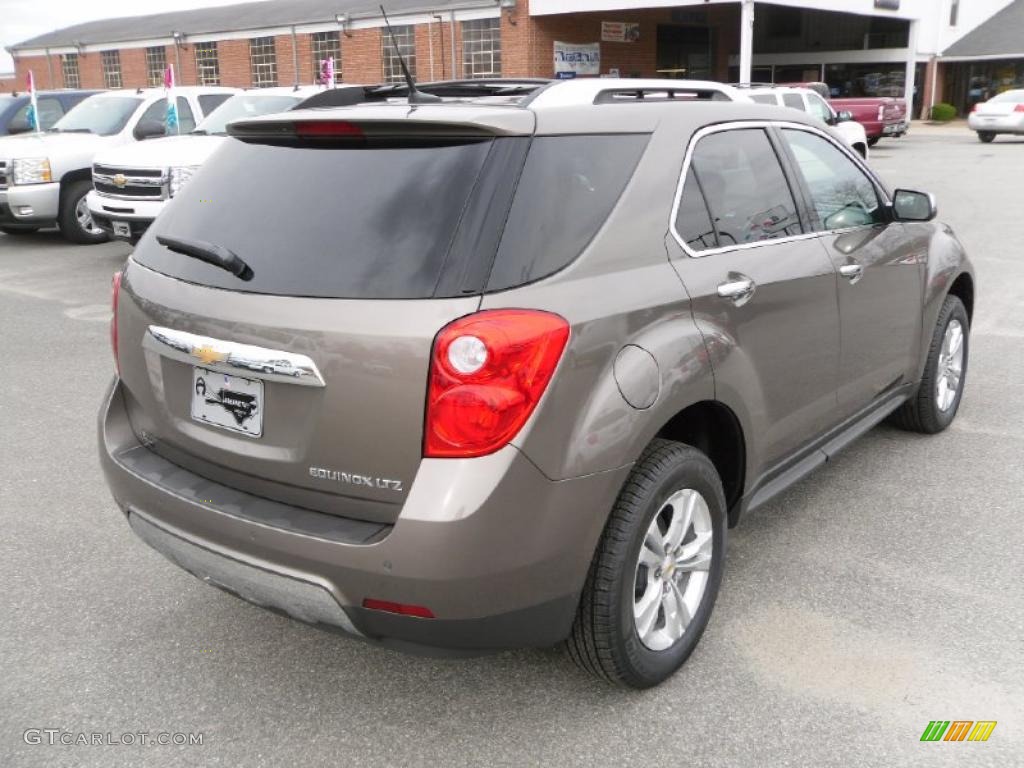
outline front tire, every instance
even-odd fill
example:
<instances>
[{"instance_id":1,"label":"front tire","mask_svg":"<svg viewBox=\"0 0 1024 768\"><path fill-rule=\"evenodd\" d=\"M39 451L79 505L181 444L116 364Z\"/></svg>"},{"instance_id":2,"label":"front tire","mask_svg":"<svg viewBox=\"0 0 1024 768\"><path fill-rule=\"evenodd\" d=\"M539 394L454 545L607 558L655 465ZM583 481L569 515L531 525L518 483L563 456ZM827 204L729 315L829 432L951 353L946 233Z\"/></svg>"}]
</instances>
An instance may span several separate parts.
<instances>
[{"instance_id":1,"label":"front tire","mask_svg":"<svg viewBox=\"0 0 1024 768\"><path fill-rule=\"evenodd\" d=\"M86 204L86 196L92 188L92 182L86 178L70 183L62 192L58 222L64 238L71 242L79 244L95 244L105 242L110 236L94 222Z\"/></svg>"},{"instance_id":2,"label":"front tire","mask_svg":"<svg viewBox=\"0 0 1024 768\"><path fill-rule=\"evenodd\" d=\"M579 667L605 680L634 688L647 688L659 684L673 674L693 652L710 618L723 573L726 529L726 503L720 479L711 461L694 447L657 438L649 445L631 473L616 502L593 559L570 636L566 643L568 653Z\"/></svg>"},{"instance_id":3,"label":"front tire","mask_svg":"<svg viewBox=\"0 0 1024 768\"><path fill-rule=\"evenodd\" d=\"M873 147L879 142L880 138L881 137L868 137L867 142L869 147Z\"/></svg>"},{"instance_id":4,"label":"front tire","mask_svg":"<svg viewBox=\"0 0 1024 768\"><path fill-rule=\"evenodd\" d=\"M965 308L957 296L947 296L940 311L932 337L924 373L917 392L892 415L893 424L907 430L928 434L934 434L944 430L951 424L956 415L962 398L967 371L969 347L969 321Z\"/></svg>"},{"instance_id":5,"label":"front tire","mask_svg":"<svg viewBox=\"0 0 1024 768\"><path fill-rule=\"evenodd\" d=\"M978 137L981 142L985 143L989 143L993 142L996 137L996 133L987 131L978 131Z\"/></svg>"}]
</instances>

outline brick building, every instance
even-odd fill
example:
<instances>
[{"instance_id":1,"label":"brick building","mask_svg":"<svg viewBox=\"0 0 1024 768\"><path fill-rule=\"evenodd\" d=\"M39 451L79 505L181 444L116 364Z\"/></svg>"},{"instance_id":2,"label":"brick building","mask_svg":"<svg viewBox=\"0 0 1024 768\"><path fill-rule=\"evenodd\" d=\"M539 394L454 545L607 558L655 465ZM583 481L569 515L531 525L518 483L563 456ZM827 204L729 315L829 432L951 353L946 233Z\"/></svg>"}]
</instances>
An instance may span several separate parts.
<instances>
[{"instance_id":1,"label":"brick building","mask_svg":"<svg viewBox=\"0 0 1024 768\"><path fill-rule=\"evenodd\" d=\"M418 80L476 77L555 77L557 59L577 62L566 68L579 75L659 76L784 82L814 80L827 82L836 96L879 95L912 98L916 113L926 112L931 102L945 99L964 107L977 89L977 79L945 77L941 52L1001 12L1015 17L1024 0L973 0L961 10L959 0L778 0L774 3L728 0L435 0L390 0L385 3L401 49ZM367 83L400 80L400 69L385 36L382 14L369 0L270 0L229 6L89 22L48 33L10 47L20 85L31 68L39 88L115 88L159 84L166 63L175 63L178 83L250 87L314 83L320 59L334 55L338 82Z\"/></svg>"}]
</instances>

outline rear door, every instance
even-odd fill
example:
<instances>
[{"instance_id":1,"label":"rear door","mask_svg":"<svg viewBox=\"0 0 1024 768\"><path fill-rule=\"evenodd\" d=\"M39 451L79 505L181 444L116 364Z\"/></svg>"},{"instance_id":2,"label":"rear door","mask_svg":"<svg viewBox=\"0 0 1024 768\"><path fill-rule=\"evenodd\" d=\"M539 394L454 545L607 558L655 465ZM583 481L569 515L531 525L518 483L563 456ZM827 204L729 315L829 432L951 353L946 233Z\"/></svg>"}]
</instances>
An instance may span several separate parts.
<instances>
[{"instance_id":1,"label":"rear door","mask_svg":"<svg viewBox=\"0 0 1024 768\"><path fill-rule=\"evenodd\" d=\"M762 466L751 468L754 475L791 455L836 421L836 377L839 361L839 321L834 268L812 235L806 234L796 202L766 127L738 127L713 130L697 139L677 205L674 236L687 253L673 260L690 296L697 323L705 334L720 396L746 405L755 430Z\"/></svg>"},{"instance_id":2,"label":"rear door","mask_svg":"<svg viewBox=\"0 0 1024 768\"><path fill-rule=\"evenodd\" d=\"M812 228L821 235L819 242L839 274L839 301L842 357L839 374L839 408L845 417L872 403L875 398L908 380L915 363L921 322L923 266L928 246L926 228L890 223L883 191L845 148L818 131L786 127L780 133L806 190Z\"/></svg>"},{"instance_id":3,"label":"rear door","mask_svg":"<svg viewBox=\"0 0 1024 768\"><path fill-rule=\"evenodd\" d=\"M157 452L200 475L270 498L351 517L386 522L393 521L420 465L428 369L434 335L451 320L476 310L500 231L490 217L504 215L512 185L493 185L483 169L517 139L456 141L440 145L336 146L320 140L314 145L271 146L231 139L192 177L185 194L175 197L137 246L124 277L119 316L121 375L135 432ZM230 251L245 262L249 272L239 276L164 246L161 237ZM495 178L507 178L507 167L494 168ZM479 184L489 185L487 194L477 194Z\"/></svg>"}]
</instances>

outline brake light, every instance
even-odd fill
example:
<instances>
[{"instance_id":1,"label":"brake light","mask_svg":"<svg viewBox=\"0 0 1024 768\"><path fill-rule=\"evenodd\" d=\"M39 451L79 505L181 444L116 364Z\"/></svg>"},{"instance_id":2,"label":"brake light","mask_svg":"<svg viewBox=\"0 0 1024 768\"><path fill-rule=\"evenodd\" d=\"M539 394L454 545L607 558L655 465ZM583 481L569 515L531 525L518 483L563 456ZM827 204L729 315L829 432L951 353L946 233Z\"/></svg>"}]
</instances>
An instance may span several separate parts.
<instances>
[{"instance_id":1,"label":"brake light","mask_svg":"<svg viewBox=\"0 0 1024 768\"><path fill-rule=\"evenodd\" d=\"M110 333L110 341L115 363L116 372L120 375L120 371L118 347L118 328L117 324L118 314L119 295L122 279L122 271L116 271L112 277L111 306Z\"/></svg>"},{"instance_id":2,"label":"brake light","mask_svg":"<svg viewBox=\"0 0 1024 768\"><path fill-rule=\"evenodd\" d=\"M885 109L884 105L880 105L879 107L878 114L878 120L880 121L884 120L885 113Z\"/></svg>"},{"instance_id":3,"label":"brake light","mask_svg":"<svg viewBox=\"0 0 1024 768\"><path fill-rule=\"evenodd\" d=\"M365 598L362 604L365 609L376 610L408 616L431 619L435 617L434 613L428 608L424 606L410 605L375 599Z\"/></svg>"},{"instance_id":4,"label":"brake light","mask_svg":"<svg viewBox=\"0 0 1024 768\"><path fill-rule=\"evenodd\" d=\"M301 138L328 138L363 137L364 133L358 125L347 121L328 120L326 121L312 121L296 122L295 127L296 135Z\"/></svg>"},{"instance_id":5,"label":"brake light","mask_svg":"<svg viewBox=\"0 0 1024 768\"><path fill-rule=\"evenodd\" d=\"M974 104L971 109L971 112L974 113L978 111L980 106L980 102Z\"/></svg>"},{"instance_id":6,"label":"brake light","mask_svg":"<svg viewBox=\"0 0 1024 768\"><path fill-rule=\"evenodd\" d=\"M1024 103L1020 103L1015 106L1014 111L1015 112L1024 112Z\"/></svg>"},{"instance_id":7,"label":"brake light","mask_svg":"<svg viewBox=\"0 0 1024 768\"><path fill-rule=\"evenodd\" d=\"M484 311L458 319L441 330L434 341L428 387L423 453L425 457L467 458L490 454L506 445L522 428L542 396L560 359L569 336L569 324L556 314L533 310L507 309Z\"/></svg>"}]
</instances>

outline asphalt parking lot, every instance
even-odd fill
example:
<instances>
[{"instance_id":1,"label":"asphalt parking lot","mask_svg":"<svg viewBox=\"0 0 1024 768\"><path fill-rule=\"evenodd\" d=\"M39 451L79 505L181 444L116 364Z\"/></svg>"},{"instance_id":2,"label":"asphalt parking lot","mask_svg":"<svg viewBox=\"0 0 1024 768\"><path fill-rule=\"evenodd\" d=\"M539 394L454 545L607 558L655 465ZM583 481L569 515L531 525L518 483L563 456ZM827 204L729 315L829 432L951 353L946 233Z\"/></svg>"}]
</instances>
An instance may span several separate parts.
<instances>
[{"instance_id":1,"label":"asphalt parking lot","mask_svg":"<svg viewBox=\"0 0 1024 768\"><path fill-rule=\"evenodd\" d=\"M871 160L889 184L936 192L942 218L954 227L977 264L979 283L966 395L956 423L943 435L922 438L882 426L730 533L724 584L707 634L688 664L668 684L644 693L622 691L590 680L557 651L526 651L468 660L425 660L367 646L262 611L198 582L135 539L107 493L96 457L94 416L113 368L108 342L109 278L129 253L127 245L70 246L53 233L0 240L0 766L529 765L642 766L1023 765L1024 757L1024 170L1024 138L981 145L967 129L919 127L901 141L882 141ZM202 746L56 746L26 744L22 734L32 728L92 733L202 732ZM920 743L921 731L934 720L998 720L987 743Z\"/></svg>"}]
</instances>

